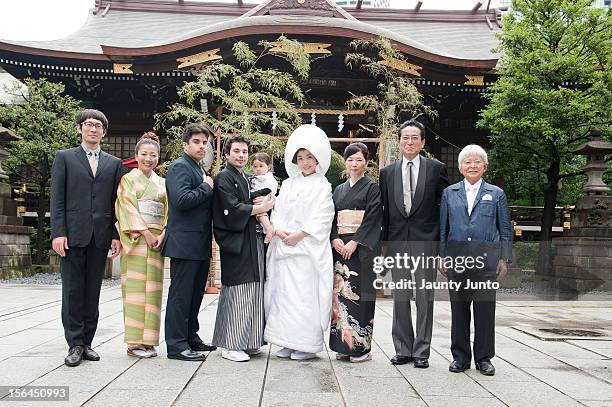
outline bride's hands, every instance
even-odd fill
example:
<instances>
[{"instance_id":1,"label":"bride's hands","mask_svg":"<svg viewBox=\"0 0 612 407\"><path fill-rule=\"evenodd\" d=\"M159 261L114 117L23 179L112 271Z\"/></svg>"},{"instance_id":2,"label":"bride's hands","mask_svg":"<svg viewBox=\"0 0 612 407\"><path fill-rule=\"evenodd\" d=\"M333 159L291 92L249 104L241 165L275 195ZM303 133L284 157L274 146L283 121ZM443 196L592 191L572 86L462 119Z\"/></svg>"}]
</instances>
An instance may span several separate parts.
<instances>
[{"instance_id":1,"label":"bride's hands","mask_svg":"<svg viewBox=\"0 0 612 407\"><path fill-rule=\"evenodd\" d=\"M297 231L290 234L283 239L282 240L284 244L290 246L294 246L305 237L305 234L301 231Z\"/></svg>"},{"instance_id":2,"label":"bride's hands","mask_svg":"<svg viewBox=\"0 0 612 407\"><path fill-rule=\"evenodd\" d=\"M281 230L275 230L275 235L279 237L282 241L283 240L289 236L289 233L285 231Z\"/></svg>"}]
</instances>

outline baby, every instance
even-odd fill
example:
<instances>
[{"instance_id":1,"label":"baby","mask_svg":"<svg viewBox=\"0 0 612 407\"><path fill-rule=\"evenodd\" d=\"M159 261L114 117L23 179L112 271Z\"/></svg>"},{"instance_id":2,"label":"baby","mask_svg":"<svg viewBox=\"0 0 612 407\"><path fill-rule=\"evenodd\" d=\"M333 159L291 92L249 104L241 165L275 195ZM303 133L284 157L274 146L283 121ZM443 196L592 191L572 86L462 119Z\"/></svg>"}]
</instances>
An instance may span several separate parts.
<instances>
[{"instance_id":1,"label":"baby","mask_svg":"<svg viewBox=\"0 0 612 407\"><path fill-rule=\"evenodd\" d=\"M265 196L269 194L276 195L278 184L272 173L272 161L269 155L263 152L253 154L252 168L254 176L251 179L251 198L255 198L261 196ZM257 215L257 219L264 229L265 235L264 243L269 243L272 239L274 235L274 229L266 212L262 214Z\"/></svg>"}]
</instances>

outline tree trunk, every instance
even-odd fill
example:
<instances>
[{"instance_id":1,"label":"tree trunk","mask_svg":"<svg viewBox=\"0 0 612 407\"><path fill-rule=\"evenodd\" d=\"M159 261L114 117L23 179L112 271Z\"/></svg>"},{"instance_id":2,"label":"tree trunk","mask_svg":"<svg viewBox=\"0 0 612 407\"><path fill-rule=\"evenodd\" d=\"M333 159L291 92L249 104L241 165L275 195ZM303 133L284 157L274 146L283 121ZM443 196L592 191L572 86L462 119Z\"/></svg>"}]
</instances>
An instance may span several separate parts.
<instances>
[{"instance_id":1,"label":"tree trunk","mask_svg":"<svg viewBox=\"0 0 612 407\"><path fill-rule=\"evenodd\" d=\"M553 160L550 165L547 171L547 182L544 187L544 206L542 215L539 254L539 262L538 272L545 275L552 275L552 254L551 249L552 233L552 229L555 218L555 209L558 192L558 186L560 170L560 160Z\"/></svg>"},{"instance_id":2,"label":"tree trunk","mask_svg":"<svg viewBox=\"0 0 612 407\"><path fill-rule=\"evenodd\" d=\"M36 251L35 264L46 264L47 260L47 254L45 248L45 243L48 238L45 228L46 221L47 203L48 200L46 192L46 182L42 182L38 185L40 189L37 212L37 228Z\"/></svg>"}]
</instances>

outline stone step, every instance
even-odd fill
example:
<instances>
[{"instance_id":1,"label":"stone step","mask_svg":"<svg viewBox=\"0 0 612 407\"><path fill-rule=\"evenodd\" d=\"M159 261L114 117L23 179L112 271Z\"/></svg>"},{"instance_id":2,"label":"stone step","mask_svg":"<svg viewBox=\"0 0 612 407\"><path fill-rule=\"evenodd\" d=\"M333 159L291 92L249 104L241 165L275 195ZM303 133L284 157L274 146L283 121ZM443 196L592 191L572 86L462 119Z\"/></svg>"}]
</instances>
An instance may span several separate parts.
<instances>
[{"instance_id":1,"label":"stone step","mask_svg":"<svg viewBox=\"0 0 612 407\"><path fill-rule=\"evenodd\" d=\"M16 255L0 256L0 268L9 267L16 267L31 266L32 264L30 253L26 255Z\"/></svg>"},{"instance_id":2,"label":"stone step","mask_svg":"<svg viewBox=\"0 0 612 407\"><path fill-rule=\"evenodd\" d=\"M16 255L25 255L30 253L30 249L28 244L5 244L0 246L0 256Z\"/></svg>"},{"instance_id":3,"label":"stone step","mask_svg":"<svg viewBox=\"0 0 612 407\"><path fill-rule=\"evenodd\" d=\"M14 216L0 215L0 225L8 225L23 226L23 219L22 217Z\"/></svg>"}]
</instances>

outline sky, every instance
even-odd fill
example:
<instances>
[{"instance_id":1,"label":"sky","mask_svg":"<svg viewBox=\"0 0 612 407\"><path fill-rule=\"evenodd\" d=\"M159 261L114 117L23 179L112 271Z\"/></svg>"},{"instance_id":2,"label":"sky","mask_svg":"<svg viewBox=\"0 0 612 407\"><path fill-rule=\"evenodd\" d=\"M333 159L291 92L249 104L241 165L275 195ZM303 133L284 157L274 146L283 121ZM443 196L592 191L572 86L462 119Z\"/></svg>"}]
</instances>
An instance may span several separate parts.
<instances>
[{"instance_id":1,"label":"sky","mask_svg":"<svg viewBox=\"0 0 612 407\"><path fill-rule=\"evenodd\" d=\"M89 10L94 4L94 0L22 0L16 1L0 0L0 39L19 40L51 40L64 37L77 30L85 23ZM470 9L476 4L477 0L423 0L422 9ZM413 8L417 0L391 0L391 8ZM499 5L501 0L491 0L491 7ZM245 3L259 3L263 0L245 0ZM236 0L213 0L219 2L236 2ZM195 0L207 2L212 0Z\"/></svg>"}]
</instances>

